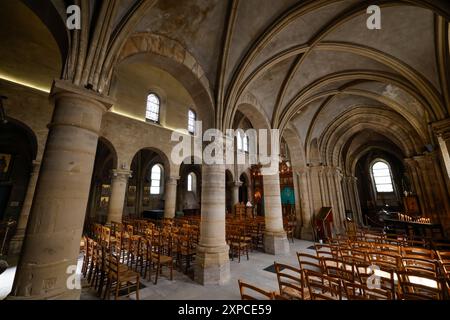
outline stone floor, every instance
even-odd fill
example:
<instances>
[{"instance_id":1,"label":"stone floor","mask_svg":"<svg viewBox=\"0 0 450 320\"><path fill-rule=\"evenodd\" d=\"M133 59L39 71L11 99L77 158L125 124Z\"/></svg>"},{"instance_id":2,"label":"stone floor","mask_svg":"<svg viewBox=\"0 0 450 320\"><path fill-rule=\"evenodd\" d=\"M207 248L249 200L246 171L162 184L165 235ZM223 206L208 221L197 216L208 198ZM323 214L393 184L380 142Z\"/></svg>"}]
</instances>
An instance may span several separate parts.
<instances>
[{"instance_id":1,"label":"stone floor","mask_svg":"<svg viewBox=\"0 0 450 320\"><path fill-rule=\"evenodd\" d=\"M173 282L168 279L166 269L163 272L163 276L159 277L157 285L146 281L141 281L146 287L140 290L140 300L147 300L239 300L240 298L238 283L238 279L248 282L269 290L278 290L278 285L275 273L263 270L276 262L290 264L294 266L298 266L297 258L295 253L299 251L314 254L314 250L306 249L313 244L310 242L296 239L294 243L290 242L290 254L286 256L277 256L266 254L262 252L251 252L249 262L242 256L239 264L236 259L230 262L231 280L226 284L221 286L217 285L203 286L196 283L188 276L175 270ZM83 280L82 300L89 300L98 299L93 290L87 287ZM135 299L134 293L129 299Z\"/></svg>"},{"instance_id":2,"label":"stone floor","mask_svg":"<svg viewBox=\"0 0 450 320\"><path fill-rule=\"evenodd\" d=\"M221 286L217 285L203 286L198 284L192 280L190 276L184 274L178 271L174 271L174 278L171 282L166 275L169 273L164 270L163 275L159 277L157 285L144 280L141 281L146 287L140 290L140 300L233 300L240 299L238 284L238 279L240 279L268 290L277 290L277 284L276 274L265 270L264 269L272 265L274 261L298 266L296 252L314 253L314 251L306 248L312 246L311 242L296 239L294 243L290 242L290 254L285 256L277 256L266 254L262 252L251 252L249 262L243 256L238 264L237 259L230 261L231 279L227 284ZM11 290L14 278L16 267L11 267L0 275L0 301L8 295ZM83 278L81 300L94 300L99 299ZM81 271L81 258L79 264L78 273ZM135 295L131 294L130 299L135 299Z\"/></svg>"}]
</instances>

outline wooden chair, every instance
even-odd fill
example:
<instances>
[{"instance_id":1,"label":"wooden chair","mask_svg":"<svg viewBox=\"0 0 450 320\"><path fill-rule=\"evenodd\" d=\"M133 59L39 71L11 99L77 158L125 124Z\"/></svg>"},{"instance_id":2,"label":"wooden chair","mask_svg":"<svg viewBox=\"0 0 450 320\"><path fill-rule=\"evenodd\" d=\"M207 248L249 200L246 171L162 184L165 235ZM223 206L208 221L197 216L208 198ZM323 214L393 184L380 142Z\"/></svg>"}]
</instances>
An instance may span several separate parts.
<instances>
[{"instance_id":1,"label":"wooden chair","mask_svg":"<svg viewBox=\"0 0 450 320\"><path fill-rule=\"evenodd\" d=\"M240 263L241 258L241 254L246 254L247 258L248 261L249 259L249 247L250 245L248 241L246 241L245 235L241 234L241 232L239 231L232 231L229 235L228 244L230 248L230 252L232 260L234 260L234 256L238 256L238 262Z\"/></svg>"},{"instance_id":2,"label":"wooden chair","mask_svg":"<svg viewBox=\"0 0 450 320\"><path fill-rule=\"evenodd\" d=\"M442 287L441 283L438 278L426 275L420 272L413 271L409 270L403 270L398 272L399 279L399 283L401 290L400 297L404 300L442 300L444 296L444 291Z\"/></svg>"},{"instance_id":3,"label":"wooden chair","mask_svg":"<svg viewBox=\"0 0 450 320\"><path fill-rule=\"evenodd\" d=\"M95 241L92 257L92 261L88 273L88 281L93 289L98 289L98 286L105 270L105 260L104 262L105 254L105 248L99 243Z\"/></svg>"},{"instance_id":4,"label":"wooden chair","mask_svg":"<svg viewBox=\"0 0 450 320\"><path fill-rule=\"evenodd\" d=\"M316 253L317 257L322 258L337 258L338 256L338 250L337 246L325 244L315 244L314 246Z\"/></svg>"},{"instance_id":5,"label":"wooden chair","mask_svg":"<svg viewBox=\"0 0 450 320\"><path fill-rule=\"evenodd\" d=\"M318 272L322 272L323 270L321 259L316 256L304 253L301 253L297 252L297 256L299 264L301 270L310 270Z\"/></svg>"},{"instance_id":6,"label":"wooden chair","mask_svg":"<svg viewBox=\"0 0 450 320\"><path fill-rule=\"evenodd\" d=\"M372 246L372 250L370 251L375 251L384 252L393 256L400 256L401 254L401 247L395 244L377 243L373 243Z\"/></svg>"},{"instance_id":7,"label":"wooden chair","mask_svg":"<svg viewBox=\"0 0 450 320\"><path fill-rule=\"evenodd\" d=\"M350 300L392 300L391 292L387 290L375 288L369 288L366 284L362 284L347 282L343 283L347 299Z\"/></svg>"},{"instance_id":8,"label":"wooden chair","mask_svg":"<svg viewBox=\"0 0 450 320\"><path fill-rule=\"evenodd\" d=\"M361 261L365 261L368 262L369 260L367 254L369 251L362 249L362 250L358 248L352 248L351 251L351 255L352 257Z\"/></svg>"},{"instance_id":9,"label":"wooden chair","mask_svg":"<svg viewBox=\"0 0 450 320\"><path fill-rule=\"evenodd\" d=\"M363 262L355 264L356 278L358 283L364 285L372 287L379 286L379 289L389 292L391 299L395 299L397 289L396 284L397 278L395 270L390 267L386 267L382 266L374 265L369 262Z\"/></svg>"},{"instance_id":10,"label":"wooden chair","mask_svg":"<svg viewBox=\"0 0 450 320\"><path fill-rule=\"evenodd\" d=\"M431 245L432 249L433 249L437 251L450 251L450 242L432 242Z\"/></svg>"},{"instance_id":11,"label":"wooden chair","mask_svg":"<svg viewBox=\"0 0 450 320\"><path fill-rule=\"evenodd\" d=\"M285 264L281 264L274 262L275 270L277 274L277 278L279 287L279 295L289 300L305 300L309 299L309 292L305 286L305 282L303 278L303 272L299 269Z\"/></svg>"},{"instance_id":12,"label":"wooden chair","mask_svg":"<svg viewBox=\"0 0 450 320\"><path fill-rule=\"evenodd\" d=\"M263 229L263 225L260 223L255 222L250 225L250 232L252 239L252 245L253 249L257 250L258 248L262 248L263 246L263 234L264 236Z\"/></svg>"},{"instance_id":13,"label":"wooden chair","mask_svg":"<svg viewBox=\"0 0 450 320\"><path fill-rule=\"evenodd\" d=\"M86 242L84 256L83 260L82 271L83 276L86 277L90 266L92 262L92 259L94 252L95 241L93 239L86 237L85 244Z\"/></svg>"},{"instance_id":14,"label":"wooden chair","mask_svg":"<svg viewBox=\"0 0 450 320\"><path fill-rule=\"evenodd\" d=\"M268 291L247 283L240 280L238 280L239 287L241 298L241 300L274 300L275 298L275 293L272 291ZM246 293L250 291L252 293Z\"/></svg>"},{"instance_id":15,"label":"wooden chair","mask_svg":"<svg viewBox=\"0 0 450 320\"><path fill-rule=\"evenodd\" d=\"M411 247L403 247L402 250L402 256L405 257L416 257L426 259L436 259L434 250L426 249L427 248Z\"/></svg>"},{"instance_id":16,"label":"wooden chair","mask_svg":"<svg viewBox=\"0 0 450 320\"><path fill-rule=\"evenodd\" d=\"M294 243L294 225L292 221L286 220L284 223L284 229L286 233L288 239Z\"/></svg>"},{"instance_id":17,"label":"wooden chair","mask_svg":"<svg viewBox=\"0 0 450 320\"><path fill-rule=\"evenodd\" d=\"M196 253L195 247L189 234L181 234L176 237L176 247L175 251L176 259L176 265L183 269L183 260L185 266L183 271L187 274L194 258Z\"/></svg>"},{"instance_id":18,"label":"wooden chair","mask_svg":"<svg viewBox=\"0 0 450 320\"><path fill-rule=\"evenodd\" d=\"M405 270L410 270L436 277L438 276L438 265L437 261L433 260L425 259L414 257L402 257L401 259L402 269Z\"/></svg>"},{"instance_id":19,"label":"wooden chair","mask_svg":"<svg viewBox=\"0 0 450 320\"><path fill-rule=\"evenodd\" d=\"M155 279L154 284L157 284L158 277L161 272L162 274L162 268L165 267L169 268L170 272L170 280L173 280L173 257L162 254L163 250L162 246L160 241L148 241L147 244L147 249L149 252L147 255L147 259L150 259L150 267L151 265L149 279L151 279L151 269L156 267Z\"/></svg>"},{"instance_id":20,"label":"wooden chair","mask_svg":"<svg viewBox=\"0 0 450 320\"><path fill-rule=\"evenodd\" d=\"M353 264L344 262L340 260L332 258L323 258L322 263L326 274L331 277L343 280L341 281L355 282L355 278L356 272L355 272Z\"/></svg>"},{"instance_id":21,"label":"wooden chair","mask_svg":"<svg viewBox=\"0 0 450 320\"><path fill-rule=\"evenodd\" d=\"M311 300L342 300L342 284L340 279L333 278L328 276L321 273L310 270L304 270L306 283L309 291ZM321 281L317 281L318 278Z\"/></svg>"},{"instance_id":22,"label":"wooden chair","mask_svg":"<svg viewBox=\"0 0 450 320\"><path fill-rule=\"evenodd\" d=\"M396 255L393 255L389 252L378 252L372 251L367 253L368 259L371 264L379 266L382 266L396 270L397 268L401 266L400 261L400 257Z\"/></svg>"},{"instance_id":23,"label":"wooden chair","mask_svg":"<svg viewBox=\"0 0 450 320\"><path fill-rule=\"evenodd\" d=\"M133 264L135 266L135 270L137 270L138 264L142 259L142 252L140 249L141 236L136 235L132 235L129 239L129 244L127 252L127 265L131 268L133 268Z\"/></svg>"},{"instance_id":24,"label":"wooden chair","mask_svg":"<svg viewBox=\"0 0 450 320\"><path fill-rule=\"evenodd\" d=\"M130 289L135 287L136 296L136 300L139 300L139 292L140 278L139 273L129 270L124 270L124 265L120 264L120 259L117 255L110 254L108 257L108 280L105 293L105 298L109 299L112 288L114 288L114 292L115 300L118 300L120 291L127 288L128 292L127 297L131 295Z\"/></svg>"}]
</instances>

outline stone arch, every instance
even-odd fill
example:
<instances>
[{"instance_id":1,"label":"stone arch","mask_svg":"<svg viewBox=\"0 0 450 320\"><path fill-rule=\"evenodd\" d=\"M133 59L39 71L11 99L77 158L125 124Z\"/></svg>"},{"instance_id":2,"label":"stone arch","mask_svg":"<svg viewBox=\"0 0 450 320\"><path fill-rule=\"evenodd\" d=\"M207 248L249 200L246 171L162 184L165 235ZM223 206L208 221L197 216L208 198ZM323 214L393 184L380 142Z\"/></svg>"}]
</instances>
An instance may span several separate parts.
<instances>
[{"instance_id":1,"label":"stone arch","mask_svg":"<svg viewBox=\"0 0 450 320\"><path fill-rule=\"evenodd\" d=\"M43 152L44 151L39 149L38 140L36 135L34 131L26 124L14 118L8 117L7 118L7 123L5 124L10 124L14 127L15 127L22 132L23 132L29 143L31 148L30 152L31 160L38 160L39 155L43 153ZM43 145L42 148L44 147Z\"/></svg>"},{"instance_id":2,"label":"stone arch","mask_svg":"<svg viewBox=\"0 0 450 320\"><path fill-rule=\"evenodd\" d=\"M420 152L422 148L426 143L411 126L406 120L396 113L384 108L362 108L353 109L343 114L338 121L334 122L326 128L320 137L319 144L322 159L329 164L340 165L343 147L347 140L359 130L366 128L370 128L384 136L386 132L391 132L391 140L396 145L400 147L405 155L411 155Z\"/></svg>"},{"instance_id":3,"label":"stone arch","mask_svg":"<svg viewBox=\"0 0 450 320\"><path fill-rule=\"evenodd\" d=\"M250 122L255 129L270 129L271 127L269 119L263 108L255 96L248 92L244 95L243 95L239 101L237 110L241 112ZM236 113L234 112L231 123L233 123ZM230 123L230 129L232 126Z\"/></svg>"},{"instance_id":4,"label":"stone arch","mask_svg":"<svg viewBox=\"0 0 450 320\"><path fill-rule=\"evenodd\" d=\"M203 114L211 117L205 121L208 128L214 124L214 105L210 85L205 73L201 66L191 54L178 42L160 35L156 35L151 33L136 33L128 38L116 60L114 65L115 67L124 61L130 59L135 59L139 56L146 55L150 57L153 65L169 73L182 84L191 95L197 108L203 111ZM111 73L110 78L112 78L114 68L111 68Z\"/></svg>"},{"instance_id":5,"label":"stone arch","mask_svg":"<svg viewBox=\"0 0 450 320\"><path fill-rule=\"evenodd\" d=\"M101 142L108 147L108 148L112 155L113 164L113 168L119 168L118 157L116 149L111 141L110 141L106 138L102 136L99 136L99 142Z\"/></svg>"},{"instance_id":6,"label":"stone arch","mask_svg":"<svg viewBox=\"0 0 450 320\"><path fill-rule=\"evenodd\" d=\"M22 2L34 12L45 25L52 35L59 48L61 56L62 66L65 66L69 53L70 42L69 41L69 32L60 14L54 4L50 1L44 1L22 0Z\"/></svg>"},{"instance_id":7,"label":"stone arch","mask_svg":"<svg viewBox=\"0 0 450 320\"><path fill-rule=\"evenodd\" d=\"M400 155L401 150L398 151L388 147L384 144L378 143L380 144L372 144L368 146L363 146L357 150L354 154L350 155L348 160L346 164L345 170L348 175L355 176L356 167L359 160L366 154L372 150L375 149L381 150L391 154L395 157L400 161L403 161L404 157L402 153Z\"/></svg>"},{"instance_id":8,"label":"stone arch","mask_svg":"<svg viewBox=\"0 0 450 320\"><path fill-rule=\"evenodd\" d=\"M164 172L166 177L170 176L170 175L174 170L174 168L168 156L161 150L155 147L145 147L138 149L133 155L131 159L129 159L128 163L131 164L136 156L140 151L147 150L151 151L157 154L162 159L162 163L164 168ZM174 171L178 173L178 170Z\"/></svg>"},{"instance_id":9,"label":"stone arch","mask_svg":"<svg viewBox=\"0 0 450 320\"><path fill-rule=\"evenodd\" d=\"M293 128L285 128L282 135L288 145L289 151L291 155L291 162L294 168L306 167L306 158L304 153L304 149L302 148L303 144L299 135L296 129L292 127Z\"/></svg>"}]
</instances>

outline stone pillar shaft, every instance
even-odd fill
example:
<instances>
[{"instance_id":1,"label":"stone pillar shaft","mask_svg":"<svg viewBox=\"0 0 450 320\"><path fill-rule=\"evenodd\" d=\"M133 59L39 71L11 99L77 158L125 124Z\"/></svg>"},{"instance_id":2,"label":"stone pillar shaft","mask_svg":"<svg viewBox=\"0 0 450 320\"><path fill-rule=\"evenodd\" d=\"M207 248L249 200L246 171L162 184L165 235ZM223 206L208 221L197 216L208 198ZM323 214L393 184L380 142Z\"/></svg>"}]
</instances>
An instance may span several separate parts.
<instances>
[{"instance_id":1,"label":"stone pillar shaft","mask_svg":"<svg viewBox=\"0 0 450 320\"><path fill-rule=\"evenodd\" d=\"M229 247L226 242L225 225L226 202L225 189L225 165L210 165L204 164L202 167L202 186L201 209L200 239L197 248L195 271L195 280L203 285L210 284L223 284L230 279Z\"/></svg>"},{"instance_id":2,"label":"stone pillar shaft","mask_svg":"<svg viewBox=\"0 0 450 320\"><path fill-rule=\"evenodd\" d=\"M240 182L234 182L232 188L232 206L237 205L235 204L239 203L239 187L243 184Z\"/></svg>"},{"instance_id":3,"label":"stone pillar shaft","mask_svg":"<svg viewBox=\"0 0 450 320\"><path fill-rule=\"evenodd\" d=\"M108 214L107 219L107 223L116 222L122 222L122 218L124 207L126 192L127 190L128 180L132 172L129 170L124 170L114 169L112 170L111 189L111 195L109 203Z\"/></svg>"},{"instance_id":4,"label":"stone pillar shaft","mask_svg":"<svg viewBox=\"0 0 450 320\"><path fill-rule=\"evenodd\" d=\"M55 100L55 107L52 122L49 126L49 133L26 233L21 257L16 274L12 292L10 299L78 299L81 291L68 285L72 269L77 263L81 239L96 151L99 131L103 114L112 103L98 94L74 86L63 81L56 81L53 88L53 96Z\"/></svg>"},{"instance_id":5,"label":"stone pillar shaft","mask_svg":"<svg viewBox=\"0 0 450 320\"><path fill-rule=\"evenodd\" d=\"M169 177L166 182L165 185L165 193L164 198L165 196L164 211L164 217L167 218L174 218L175 216L176 207L177 191L177 185L178 179L181 177Z\"/></svg>"},{"instance_id":6,"label":"stone pillar shaft","mask_svg":"<svg viewBox=\"0 0 450 320\"><path fill-rule=\"evenodd\" d=\"M32 204L37 182L41 163L40 161L33 161L33 164L27 188L27 190L18 221L17 225L17 229L16 233L10 242L10 246L8 251L8 255L16 256L16 255L20 254L25 233Z\"/></svg>"},{"instance_id":7,"label":"stone pillar shaft","mask_svg":"<svg viewBox=\"0 0 450 320\"><path fill-rule=\"evenodd\" d=\"M281 201L280 186L279 175L278 173L274 175L263 175L264 195L265 228L264 244L265 252L272 254L287 254L289 251L289 245L283 225L283 221Z\"/></svg>"}]
</instances>

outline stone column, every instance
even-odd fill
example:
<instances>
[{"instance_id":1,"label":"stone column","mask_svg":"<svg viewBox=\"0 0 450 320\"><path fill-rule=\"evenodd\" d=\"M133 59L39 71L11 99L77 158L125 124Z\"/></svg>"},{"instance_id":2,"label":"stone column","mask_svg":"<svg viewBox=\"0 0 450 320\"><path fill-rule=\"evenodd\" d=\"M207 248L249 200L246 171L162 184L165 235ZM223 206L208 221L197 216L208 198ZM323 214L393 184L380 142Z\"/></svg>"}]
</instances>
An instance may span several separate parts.
<instances>
[{"instance_id":1,"label":"stone column","mask_svg":"<svg viewBox=\"0 0 450 320\"><path fill-rule=\"evenodd\" d=\"M197 248L195 271L195 280L203 285L210 284L225 284L230 278L229 247L226 242L225 225L226 202L225 189L225 165L212 165L202 164L202 186L201 209L200 239Z\"/></svg>"},{"instance_id":2,"label":"stone column","mask_svg":"<svg viewBox=\"0 0 450 320\"><path fill-rule=\"evenodd\" d=\"M18 266L10 299L79 299L80 290L67 284L73 284L70 280L74 272L72 268L77 265L80 247L80 243L92 176L99 132L103 114L113 103L101 95L59 80L54 83L52 90L55 106L52 121L49 125L49 133L26 232L21 258Z\"/></svg>"},{"instance_id":3,"label":"stone column","mask_svg":"<svg viewBox=\"0 0 450 320\"><path fill-rule=\"evenodd\" d=\"M273 175L263 175L264 197L265 224L264 245L265 253L276 254L285 254L289 253L289 245L285 231L283 227L283 222L281 200L279 174L277 173Z\"/></svg>"},{"instance_id":4,"label":"stone column","mask_svg":"<svg viewBox=\"0 0 450 320\"><path fill-rule=\"evenodd\" d=\"M111 195L109 203L108 213L107 218L107 224L110 224L112 222L122 222L122 218L124 207L125 198L127 190L128 181L132 172L133 171L128 170L118 169L113 169L111 173L112 173L111 184Z\"/></svg>"},{"instance_id":5,"label":"stone column","mask_svg":"<svg viewBox=\"0 0 450 320\"><path fill-rule=\"evenodd\" d=\"M301 238L308 240L314 240L314 234L312 225L312 221L314 213L314 209L311 203L311 190L310 186L311 182L311 178L309 168L305 168L299 171L299 182L301 203L302 215Z\"/></svg>"},{"instance_id":6,"label":"stone column","mask_svg":"<svg viewBox=\"0 0 450 320\"><path fill-rule=\"evenodd\" d=\"M301 228L303 224L303 220L301 202L301 198L299 184L299 177L298 173L294 170L293 171L293 182L294 188L295 206L296 226L294 231L294 235L298 238L300 238L301 234Z\"/></svg>"},{"instance_id":7,"label":"stone column","mask_svg":"<svg viewBox=\"0 0 450 320\"><path fill-rule=\"evenodd\" d=\"M40 161L33 161L32 168L25 198L22 207L18 221L16 233L10 242L8 253L9 256L16 256L20 254L24 238L29 215L31 208L35 191L41 163Z\"/></svg>"},{"instance_id":8,"label":"stone column","mask_svg":"<svg viewBox=\"0 0 450 320\"><path fill-rule=\"evenodd\" d=\"M349 176L351 177L345 177L345 182L346 188L344 191L347 193L349 209L352 211L354 219L356 223L362 226L364 225L364 222L362 217L362 213L360 209L359 203L359 199L357 182L357 178L353 176Z\"/></svg>"},{"instance_id":9,"label":"stone column","mask_svg":"<svg viewBox=\"0 0 450 320\"><path fill-rule=\"evenodd\" d=\"M342 173L336 168L334 170L334 179L335 183L336 199L337 203L336 205L340 214L341 219L342 231L340 232L345 232L345 224L346 220L345 207L343 199L342 181L343 177Z\"/></svg>"},{"instance_id":10,"label":"stone column","mask_svg":"<svg viewBox=\"0 0 450 320\"><path fill-rule=\"evenodd\" d=\"M239 189L241 185L242 187L242 182L238 181L234 181L232 185L232 206L234 207L235 204L239 203Z\"/></svg>"},{"instance_id":11,"label":"stone column","mask_svg":"<svg viewBox=\"0 0 450 320\"><path fill-rule=\"evenodd\" d=\"M409 174L412 178L414 189L418 197L422 215L430 218L436 223L441 223L448 233L450 230L450 222L448 218L450 211L450 206L448 192L444 179L444 174L436 152L433 152L405 160Z\"/></svg>"},{"instance_id":12,"label":"stone column","mask_svg":"<svg viewBox=\"0 0 450 320\"><path fill-rule=\"evenodd\" d=\"M164 198L165 196L164 211L164 217L167 218L174 218L175 216L176 207L177 191L177 183L180 178L179 176L177 177L169 177L165 183L165 193Z\"/></svg>"},{"instance_id":13,"label":"stone column","mask_svg":"<svg viewBox=\"0 0 450 320\"><path fill-rule=\"evenodd\" d=\"M450 178L450 117L441 121L436 122L431 125L437 137L443 159L444 164L447 172L448 178Z\"/></svg>"}]
</instances>

